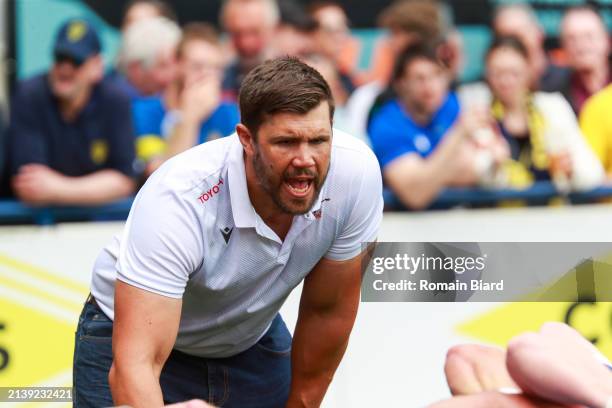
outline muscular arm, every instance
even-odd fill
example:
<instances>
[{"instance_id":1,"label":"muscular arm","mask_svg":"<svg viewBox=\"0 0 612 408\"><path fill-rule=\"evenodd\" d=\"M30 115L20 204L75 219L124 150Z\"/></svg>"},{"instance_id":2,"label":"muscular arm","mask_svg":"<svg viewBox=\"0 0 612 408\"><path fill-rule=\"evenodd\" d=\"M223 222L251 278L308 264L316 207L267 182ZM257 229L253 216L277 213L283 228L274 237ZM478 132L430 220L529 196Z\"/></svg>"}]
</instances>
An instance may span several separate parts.
<instances>
[{"instance_id":1,"label":"muscular arm","mask_svg":"<svg viewBox=\"0 0 612 408\"><path fill-rule=\"evenodd\" d=\"M113 352L113 363L109 376L109 383L115 405L128 405L135 408L151 408L163 406L163 400L159 379L163 366L171 351L175 341L179 324L182 300L162 296L134 287L117 279L115 293L115 313L112 344Z\"/></svg>"},{"instance_id":2,"label":"muscular arm","mask_svg":"<svg viewBox=\"0 0 612 408\"><path fill-rule=\"evenodd\" d=\"M295 330L292 348L292 379L290 395L287 407L315 407L319 406L347 347L349 336L353 326L358 307L360 291L362 255L346 261L334 261L322 259L310 273L305 280L301 299L298 319Z\"/></svg>"}]
</instances>

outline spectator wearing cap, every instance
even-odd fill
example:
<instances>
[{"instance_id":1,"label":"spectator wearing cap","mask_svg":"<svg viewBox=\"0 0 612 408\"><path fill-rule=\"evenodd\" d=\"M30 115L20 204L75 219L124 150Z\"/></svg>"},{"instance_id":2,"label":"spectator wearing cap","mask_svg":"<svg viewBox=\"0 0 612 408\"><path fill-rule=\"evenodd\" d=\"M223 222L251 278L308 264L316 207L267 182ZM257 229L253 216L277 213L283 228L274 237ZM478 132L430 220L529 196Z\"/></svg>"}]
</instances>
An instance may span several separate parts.
<instances>
[{"instance_id":1,"label":"spectator wearing cap","mask_svg":"<svg viewBox=\"0 0 612 408\"><path fill-rule=\"evenodd\" d=\"M221 24L227 33L235 53L235 59L226 67L222 84L224 94L228 99L236 100L242 80L250 70L272 56L274 39L279 22L280 16L279 8L276 0L224 0L221 11L220 18Z\"/></svg>"},{"instance_id":2,"label":"spectator wearing cap","mask_svg":"<svg viewBox=\"0 0 612 408\"><path fill-rule=\"evenodd\" d=\"M85 205L105 203L131 194L134 189L134 152L133 133L129 99L111 85L102 81L104 71L99 38L89 22L79 19L73 19L65 23L58 32L53 51L54 63L48 72L20 83L12 103L8 142L8 156L12 188L17 197L25 203L36 205Z\"/></svg>"},{"instance_id":3,"label":"spectator wearing cap","mask_svg":"<svg viewBox=\"0 0 612 408\"><path fill-rule=\"evenodd\" d=\"M611 81L610 48L610 40L604 20L594 8L587 6L578 6L567 9L561 23L560 34L561 42L571 73L562 92L572 106L575 112L579 113L585 101L592 95L603 89Z\"/></svg>"},{"instance_id":4,"label":"spectator wearing cap","mask_svg":"<svg viewBox=\"0 0 612 408\"><path fill-rule=\"evenodd\" d=\"M134 98L159 95L173 81L176 74L176 61L175 56L176 48L182 32L176 23L163 16L142 19L129 25L123 34L122 42L118 58L117 71L110 74L108 80L120 87L129 97Z\"/></svg>"},{"instance_id":5,"label":"spectator wearing cap","mask_svg":"<svg viewBox=\"0 0 612 408\"><path fill-rule=\"evenodd\" d=\"M236 103L221 100L221 82L223 70L223 57L216 31L212 26L204 23L190 23L184 27L182 38L177 48L178 72L177 77L161 96L145 98L134 101L133 110L137 139L136 138L137 155L140 160L146 163L146 174L150 174L166 159L197 144L229 135L235 131L235 127L239 120L239 113Z\"/></svg>"}]
</instances>

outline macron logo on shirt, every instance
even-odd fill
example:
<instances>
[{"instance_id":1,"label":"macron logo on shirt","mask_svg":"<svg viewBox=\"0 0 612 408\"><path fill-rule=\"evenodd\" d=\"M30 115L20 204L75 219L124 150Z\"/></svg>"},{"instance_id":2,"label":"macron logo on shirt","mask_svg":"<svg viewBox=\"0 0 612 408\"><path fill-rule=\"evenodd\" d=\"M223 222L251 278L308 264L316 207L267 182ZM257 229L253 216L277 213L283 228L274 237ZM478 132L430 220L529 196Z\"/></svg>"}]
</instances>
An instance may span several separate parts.
<instances>
[{"instance_id":1,"label":"macron logo on shirt","mask_svg":"<svg viewBox=\"0 0 612 408\"><path fill-rule=\"evenodd\" d=\"M198 201L201 203L204 203L219 193L220 189L219 185L220 187L224 182L222 178L220 178L217 184L216 184L198 197Z\"/></svg>"}]
</instances>

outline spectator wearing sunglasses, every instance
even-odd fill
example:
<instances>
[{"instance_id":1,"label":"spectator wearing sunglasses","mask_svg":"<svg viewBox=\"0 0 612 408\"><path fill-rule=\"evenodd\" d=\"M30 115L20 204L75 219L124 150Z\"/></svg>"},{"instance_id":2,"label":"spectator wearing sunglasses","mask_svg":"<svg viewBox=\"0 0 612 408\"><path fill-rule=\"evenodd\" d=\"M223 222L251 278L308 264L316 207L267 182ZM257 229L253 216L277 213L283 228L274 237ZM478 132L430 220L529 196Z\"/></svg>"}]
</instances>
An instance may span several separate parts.
<instances>
[{"instance_id":1,"label":"spectator wearing sunglasses","mask_svg":"<svg viewBox=\"0 0 612 408\"><path fill-rule=\"evenodd\" d=\"M89 22L81 19L72 19L65 23L58 32L53 50L54 62L48 72L20 83L12 104L8 141L8 158L12 190L21 201L34 205L89 205L105 203L131 194L134 188L134 155L133 132L129 98L112 86L102 81L104 71L99 37Z\"/></svg>"}]
</instances>

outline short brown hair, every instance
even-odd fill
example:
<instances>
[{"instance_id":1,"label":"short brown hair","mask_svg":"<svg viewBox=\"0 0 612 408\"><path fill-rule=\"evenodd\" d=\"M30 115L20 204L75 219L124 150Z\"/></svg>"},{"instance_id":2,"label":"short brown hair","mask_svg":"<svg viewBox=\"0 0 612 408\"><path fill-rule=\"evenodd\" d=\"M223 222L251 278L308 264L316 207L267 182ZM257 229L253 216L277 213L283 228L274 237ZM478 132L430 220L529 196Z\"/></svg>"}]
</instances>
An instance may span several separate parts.
<instances>
[{"instance_id":1,"label":"short brown hair","mask_svg":"<svg viewBox=\"0 0 612 408\"><path fill-rule=\"evenodd\" d=\"M432 0L397 0L383 10L378 17L378 24L385 28L415 34L418 41L436 40L444 36L447 29L444 19L440 4L436 1Z\"/></svg>"},{"instance_id":2,"label":"short brown hair","mask_svg":"<svg viewBox=\"0 0 612 408\"><path fill-rule=\"evenodd\" d=\"M194 40L206 42L214 46L220 47L219 36L215 28L211 24L199 22L193 22L185 25L182 31L181 39L178 44L176 53L179 58L181 57L187 43Z\"/></svg>"},{"instance_id":3,"label":"short brown hair","mask_svg":"<svg viewBox=\"0 0 612 408\"><path fill-rule=\"evenodd\" d=\"M333 116L335 106L330 87L318 71L294 57L287 56L266 61L252 70L245 78L239 91L239 103L241 122L252 132L255 139L259 128L267 116L282 112L301 114L306 114L324 101L328 101L329 107L330 121Z\"/></svg>"},{"instance_id":4,"label":"short brown hair","mask_svg":"<svg viewBox=\"0 0 612 408\"><path fill-rule=\"evenodd\" d=\"M494 38L485 55L485 60L488 60L493 53L494 52L500 49L509 49L514 51L520 55L524 60L529 61L529 54L527 49L518 37L514 36L499 36Z\"/></svg>"},{"instance_id":5,"label":"short brown hair","mask_svg":"<svg viewBox=\"0 0 612 408\"><path fill-rule=\"evenodd\" d=\"M438 51L438 47L431 44L423 43L416 43L406 47L398 56L395 62L392 74L391 83L394 83L403 78L407 72L407 68L411 65L413 61L422 59L426 60L446 69L448 68L440 58Z\"/></svg>"}]
</instances>

